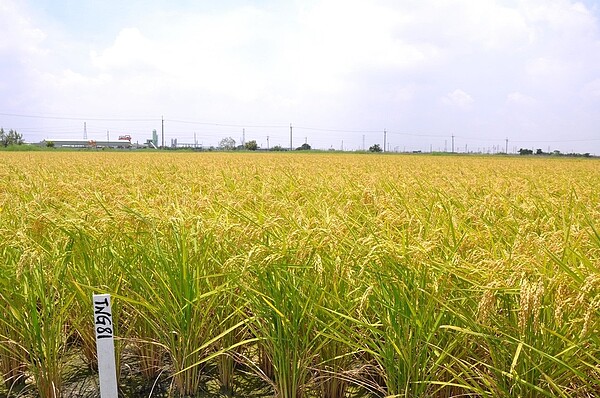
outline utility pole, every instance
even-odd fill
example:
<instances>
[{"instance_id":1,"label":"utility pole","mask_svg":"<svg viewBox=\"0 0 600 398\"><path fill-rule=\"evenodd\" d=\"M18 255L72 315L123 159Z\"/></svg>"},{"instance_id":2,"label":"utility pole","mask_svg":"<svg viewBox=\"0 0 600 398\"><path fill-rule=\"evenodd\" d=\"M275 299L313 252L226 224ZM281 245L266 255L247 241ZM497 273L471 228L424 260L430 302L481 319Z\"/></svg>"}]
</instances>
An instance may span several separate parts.
<instances>
[{"instance_id":1,"label":"utility pole","mask_svg":"<svg viewBox=\"0 0 600 398\"><path fill-rule=\"evenodd\" d=\"M87 133L86 122L84 122L84 132L83 139L86 140L87 140Z\"/></svg>"},{"instance_id":2,"label":"utility pole","mask_svg":"<svg viewBox=\"0 0 600 398\"><path fill-rule=\"evenodd\" d=\"M290 122L290 151L294 150L293 149L293 136L292 125Z\"/></svg>"},{"instance_id":3,"label":"utility pole","mask_svg":"<svg viewBox=\"0 0 600 398\"><path fill-rule=\"evenodd\" d=\"M383 152L386 152L386 137L387 133L385 129L384 130L384 137L383 148Z\"/></svg>"},{"instance_id":4,"label":"utility pole","mask_svg":"<svg viewBox=\"0 0 600 398\"><path fill-rule=\"evenodd\" d=\"M242 144L243 147L245 144L245 128L243 128Z\"/></svg>"},{"instance_id":5,"label":"utility pole","mask_svg":"<svg viewBox=\"0 0 600 398\"><path fill-rule=\"evenodd\" d=\"M362 140L362 150L365 151L365 136L363 133Z\"/></svg>"},{"instance_id":6,"label":"utility pole","mask_svg":"<svg viewBox=\"0 0 600 398\"><path fill-rule=\"evenodd\" d=\"M196 132L194 132L194 148L198 147L197 146Z\"/></svg>"},{"instance_id":7,"label":"utility pole","mask_svg":"<svg viewBox=\"0 0 600 398\"><path fill-rule=\"evenodd\" d=\"M344 149L344 142L342 139L341 144L341 150L343 153Z\"/></svg>"},{"instance_id":8,"label":"utility pole","mask_svg":"<svg viewBox=\"0 0 600 398\"><path fill-rule=\"evenodd\" d=\"M269 145L269 136L267 136L267 150L270 150Z\"/></svg>"},{"instance_id":9,"label":"utility pole","mask_svg":"<svg viewBox=\"0 0 600 398\"><path fill-rule=\"evenodd\" d=\"M506 150L506 154L508 154L508 138L505 139Z\"/></svg>"},{"instance_id":10,"label":"utility pole","mask_svg":"<svg viewBox=\"0 0 600 398\"><path fill-rule=\"evenodd\" d=\"M165 117L161 116L161 138L162 144L161 148L164 149L164 118Z\"/></svg>"},{"instance_id":11,"label":"utility pole","mask_svg":"<svg viewBox=\"0 0 600 398\"><path fill-rule=\"evenodd\" d=\"M454 135L452 135L452 153L454 153Z\"/></svg>"}]
</instances>

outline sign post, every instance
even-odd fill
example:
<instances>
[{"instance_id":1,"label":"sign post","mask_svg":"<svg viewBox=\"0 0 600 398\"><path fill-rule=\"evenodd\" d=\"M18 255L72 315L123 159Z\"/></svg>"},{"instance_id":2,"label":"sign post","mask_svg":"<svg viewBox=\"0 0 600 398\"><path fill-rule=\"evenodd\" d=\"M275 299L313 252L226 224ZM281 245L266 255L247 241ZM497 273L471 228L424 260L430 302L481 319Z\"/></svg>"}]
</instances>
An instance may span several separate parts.
<instances>
[{"instance_id":1,"label":"sign post","mask_svg":"<svg viewBox=\"0 0 600 398\"><path fill-rule=\"evenodd\" d=\"M100 392L101 398L118 398L117 385L114 344L114 329L110 297L110 294L93 294L94 319L94 323L96 339Z\"/></svg>"}]
</instances>

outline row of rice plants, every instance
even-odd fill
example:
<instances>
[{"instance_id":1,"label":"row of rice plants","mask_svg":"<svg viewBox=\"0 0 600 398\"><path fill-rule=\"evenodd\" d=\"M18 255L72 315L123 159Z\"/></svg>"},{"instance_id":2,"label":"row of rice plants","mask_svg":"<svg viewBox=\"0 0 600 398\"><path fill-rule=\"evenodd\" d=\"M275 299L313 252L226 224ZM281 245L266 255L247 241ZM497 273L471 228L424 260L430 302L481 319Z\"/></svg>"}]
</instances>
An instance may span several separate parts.
<instances>
[{"instance_id":1,"label":"row of rice plants","mask_svg":"<svg viewBox=\"0 0 600 398\"><path fill-rule=\"evenodd\" d=\"M68 396L75 352L92 370L96 360L90 313L92 292L110 292L114 297L119 375L135 367L150 386L167 376L174 396L193 396L210 387L211 366L216 367L221 393L247 395L238 382L248 372L262 379L276 397L344 397L357 394L383 396L592 396L600 394L598 323L600 312L600 218L597 161L344 155L234 154L6 153L0 166L0 311L0 367L6 390L15 395L29 387L44 397Z\"/></svg>"}]
</instances>

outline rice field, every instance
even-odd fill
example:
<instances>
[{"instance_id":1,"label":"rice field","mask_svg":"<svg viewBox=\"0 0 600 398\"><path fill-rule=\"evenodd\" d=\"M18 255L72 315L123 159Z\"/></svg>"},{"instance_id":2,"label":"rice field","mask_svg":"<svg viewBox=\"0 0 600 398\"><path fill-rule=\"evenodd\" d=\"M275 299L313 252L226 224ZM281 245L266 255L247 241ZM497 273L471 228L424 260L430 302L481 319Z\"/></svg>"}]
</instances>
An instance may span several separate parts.
<instances>
[{"instance_id":1,"label":"rice field","mask_svg":"<svg viewBox=\"0 0 600 398\"><path fill-rule=\"evenodd\" d=\"M600 397L600 162L593 159L270 153L174 153L65 152L1 153L0 161L0 395L53 397L98 396L92 293L112 294L119 384L122 396L256 396L286 398L399 397Z\"/></svg>"}]
</instances>

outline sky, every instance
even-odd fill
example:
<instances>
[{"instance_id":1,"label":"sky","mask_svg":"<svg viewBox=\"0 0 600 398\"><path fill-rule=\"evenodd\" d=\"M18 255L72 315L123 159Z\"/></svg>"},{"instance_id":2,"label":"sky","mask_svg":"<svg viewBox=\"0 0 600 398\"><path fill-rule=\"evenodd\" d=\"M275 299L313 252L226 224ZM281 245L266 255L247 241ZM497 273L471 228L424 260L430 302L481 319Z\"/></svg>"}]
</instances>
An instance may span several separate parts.
<instances>
[{"instance_id":1,"label":"sky","mask_svg":"<svg viewBox=\"0 0 600 398\"><path fill-rule=\"evenodd\" d=\"M306 142L314 148L358 150L377 144L391 151L450 151L454 151L514 152L521 148L600 154L600 1L546 0L270 0L177 1L155 0L0 0L0 127L18 130L28 142L54 139L113 139L128 133L134 142L145 142L156 128L160 139L164 121L165 144L176 138L179 144L217 146L224 137L232 137L238 142L256 140L260 147L290 146L290 124L294 148Z\"/></svg>"}]
</instances>

